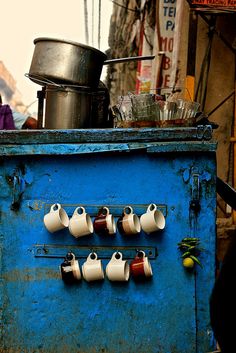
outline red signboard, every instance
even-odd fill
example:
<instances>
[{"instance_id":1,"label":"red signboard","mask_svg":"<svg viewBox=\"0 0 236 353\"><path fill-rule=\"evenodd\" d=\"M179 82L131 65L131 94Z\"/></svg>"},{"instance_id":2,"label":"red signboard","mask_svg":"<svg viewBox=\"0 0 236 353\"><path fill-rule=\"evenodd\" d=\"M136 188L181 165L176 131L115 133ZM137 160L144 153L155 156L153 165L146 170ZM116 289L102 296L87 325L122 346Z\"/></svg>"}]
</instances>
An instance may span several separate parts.
<instances>
[{"instance_id":1,"label":"red signboard","mask_svg":"<svg viewBox=\"0 0 236 353\"><path fill-rule=\"evenodd\" d=\"M231 8L236 9L236 0L190 0L189 3L193 5L199 5L210 7L215 7L220 8L218 7L227 8Z\"/></svg>"}]
</instances>

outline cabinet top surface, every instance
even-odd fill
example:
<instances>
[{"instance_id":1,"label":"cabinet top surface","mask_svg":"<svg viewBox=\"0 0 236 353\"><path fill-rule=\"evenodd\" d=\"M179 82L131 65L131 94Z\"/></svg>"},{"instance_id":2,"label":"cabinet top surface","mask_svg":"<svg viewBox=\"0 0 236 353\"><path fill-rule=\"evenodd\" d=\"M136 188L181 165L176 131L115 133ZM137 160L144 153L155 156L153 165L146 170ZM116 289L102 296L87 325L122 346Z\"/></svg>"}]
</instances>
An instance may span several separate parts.
<instances>
[{"instance_id":1,"label":"cabinet top surface","mask_svg":"<svg viewBox=\"0 0 236 353\"><path fill-rule=\"evenodd\" d=\"M23 144L23 145L32 144L48 144L95 143L119 143L142 142L159 142L164 141L168 142L179 141L208 141L212 140L212 129L210 125L203 126L201 125L196 127L166 128L146 128L126 129L122 128L112 129L84 129L62 130L19 130L15 131L3 130L0 131L0 145Z\"/></svg>"}]
</instances>

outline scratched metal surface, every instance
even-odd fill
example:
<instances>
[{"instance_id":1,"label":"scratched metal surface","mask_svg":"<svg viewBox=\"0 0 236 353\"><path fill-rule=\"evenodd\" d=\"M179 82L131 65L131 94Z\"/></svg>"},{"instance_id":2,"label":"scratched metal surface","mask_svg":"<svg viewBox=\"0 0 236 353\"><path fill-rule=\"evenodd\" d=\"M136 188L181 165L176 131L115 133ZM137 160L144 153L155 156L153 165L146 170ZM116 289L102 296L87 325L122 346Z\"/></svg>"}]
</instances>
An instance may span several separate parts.
<instances>
[{"instance_id":1,"label":"scratched metal surface","mask_svg":"<svg viewBox=\"0 0 236 353\"><path fill-rule=\"evenodd\" d=\"M126 129L122 128L110 129L82 129L60 130L31 130L29 134L29 130L0 131L0 144L35 144L35 141L37 144L64 143L96 143L107 142L111 143L124 142L135 142L140 141L144 142L159 141L198 141L211 140L212 136L212 127L209 125L204 126L200 125L197 127L159 128L134 128Z\"/></svg>"},{"instance_id":2,"label":"scratched metal surface","mask_svg":"<svg viewBox=\"0 0 236 353\"><path fill-rule=\"evenodd\" d=\"M0 235L2 260L0 289L1 345L0 351L4 353L30 353L51 352L94 353L103 352L118 353L204 353L213 350L214 344L209 323L209 295L214 282L215 258L215 221L216 203L215 180L216 171L215 156L211 148L195 153L176 152L163 154L154 149L151 154L144 150L128 152L97 153L70 155L37 155L2 157L0 167ZM70 216L77 205L84 205L93 210L102 205L110 205L117 219L123 204L132 205L140 215L149 203L156 202L166 215L166 226L163 231L150 235L142 233L138 236L128 238L119 234L109 237L102 237L95 234L76 240L65 230L51 235L44 227L42 220L50 205L56 202L62 203ZM143 247L157 249L157 255L150 258L153 270L153 279L144 283L135 283L131 277L128 283L110 283L107 278L102 283L88 283L83 280L76 285L66 286L60 278L59 266L62 261L61 254L70 247L76 250L81 266L85 260L86 247L100 249L104 268L109 260L107 250L118 247L126 252L128 247L134 249ZM199 236L205 249L200 258L205 267L196 269L196 273L188 273L182 268L180 254L177 250L177 242L187 235ZM196 217L189 209L192 190L192 172L199 174L201 210ZM45 256L38 256L36 249L40 245L50 247ZM20 188L14 190L13 175L24 181ZM15 204L12 208L13 197Z\"/></svg>"}]
</instances>

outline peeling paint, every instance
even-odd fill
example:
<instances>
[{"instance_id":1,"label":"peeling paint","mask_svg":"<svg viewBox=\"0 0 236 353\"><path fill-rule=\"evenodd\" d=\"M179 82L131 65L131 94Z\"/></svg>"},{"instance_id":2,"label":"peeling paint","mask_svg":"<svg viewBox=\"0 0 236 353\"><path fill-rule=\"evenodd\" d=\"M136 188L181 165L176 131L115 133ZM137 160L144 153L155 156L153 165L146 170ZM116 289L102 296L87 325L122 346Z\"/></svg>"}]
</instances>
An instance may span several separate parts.
<instances>
[{"instance_id":1,"label":"peeling paint","mask_svg":"<svg viewBox=\"0 0 236 353\"><path fill-rule=\"evenodd\" d=\"M28 201L28 206L33 212L33 210L38 211L42 210L44 208L45 204L43 201L38 200L36 201Z\"/></svg>"},{"instance_id":2,"label":"peeling paint","mask_svg":"<svg viewBox=\"0 0 236 353\"><path fill-rule=\"evenodd\" d=\"M189 180L190 176L190 169L185 169L183 173L183 179L186 184Z\"/></svg>"},{"instance_id":3,"label":"peeling paint","mask_svg":"<svg viewBox=\"0 0 236 353\"><path fill-rule=\"evenodd\" d=\"M50 268L34 268L36 269L30 268L24 268L20 270L16 269L11 271L6 271L2 276L3 279L8 282L24 282L37 281L52 280L50 279L55 280L61 279L61 276L59 270L57 271L53 270Z\"/></svg>"}]
</instances>

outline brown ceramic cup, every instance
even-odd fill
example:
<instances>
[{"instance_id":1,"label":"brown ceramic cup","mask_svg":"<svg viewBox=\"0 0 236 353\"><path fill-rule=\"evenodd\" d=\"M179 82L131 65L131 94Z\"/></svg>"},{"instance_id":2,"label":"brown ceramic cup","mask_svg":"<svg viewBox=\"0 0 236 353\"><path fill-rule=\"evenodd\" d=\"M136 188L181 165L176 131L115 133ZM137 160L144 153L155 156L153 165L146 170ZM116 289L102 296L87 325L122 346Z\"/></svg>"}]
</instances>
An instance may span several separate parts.
<instances>
[{"instance_id":1,"label":"brown ceramic cup","mask_svg":"<svg viewBox=\"0 0 236 353\"><path fill-rule=\"evenodd\" d=\"M107 207L102 207L99 211L97 216L95 217L94 222L93 224L95 233L102 235L112 235L116 233L116 226L115 222L114 217L113 215L109 213L109 208Z\"/></svg>"},{"instance_id":2,"label":"brown ceramic cup","mask_svg":"<svg viewBox=\"0 0 236 353\"><path fill-rule=\"evenodd\" d=\"M140 233L141 229L139 218L135 213L134 215L133 208L130 206L126 206L123 211L122 215L118 220L117 225L119 232L123 235L132 235Z\"/></svg>"},{"instance_id":3,"label":"brown ceramic cup","mask_svg":"<svg viewBox=\"0 0 236 353\"><path fill-rule=\"evenodd\" d=\"M78 260L75 259L75 255L71 252L67 254L63 262L60 267L61 275L64 282L68 283L72 283L81 279L81 273Z\"/></svg>"},{"instance_id":4,"label":"brown ceramic cup","mask_svg":"<svg viewBox=\"0 0 236 353\"><path fill-rule=\"evenodd\" d=\"M130 271L133 278L138 279L143 279L145 278L152 277L153 273L152 272L152 268L149 260L147 256L146 258L145 252L140 250L141 251L138 251L135 257L132 261L130 265Z\"/></svg>"}]
</instances>

